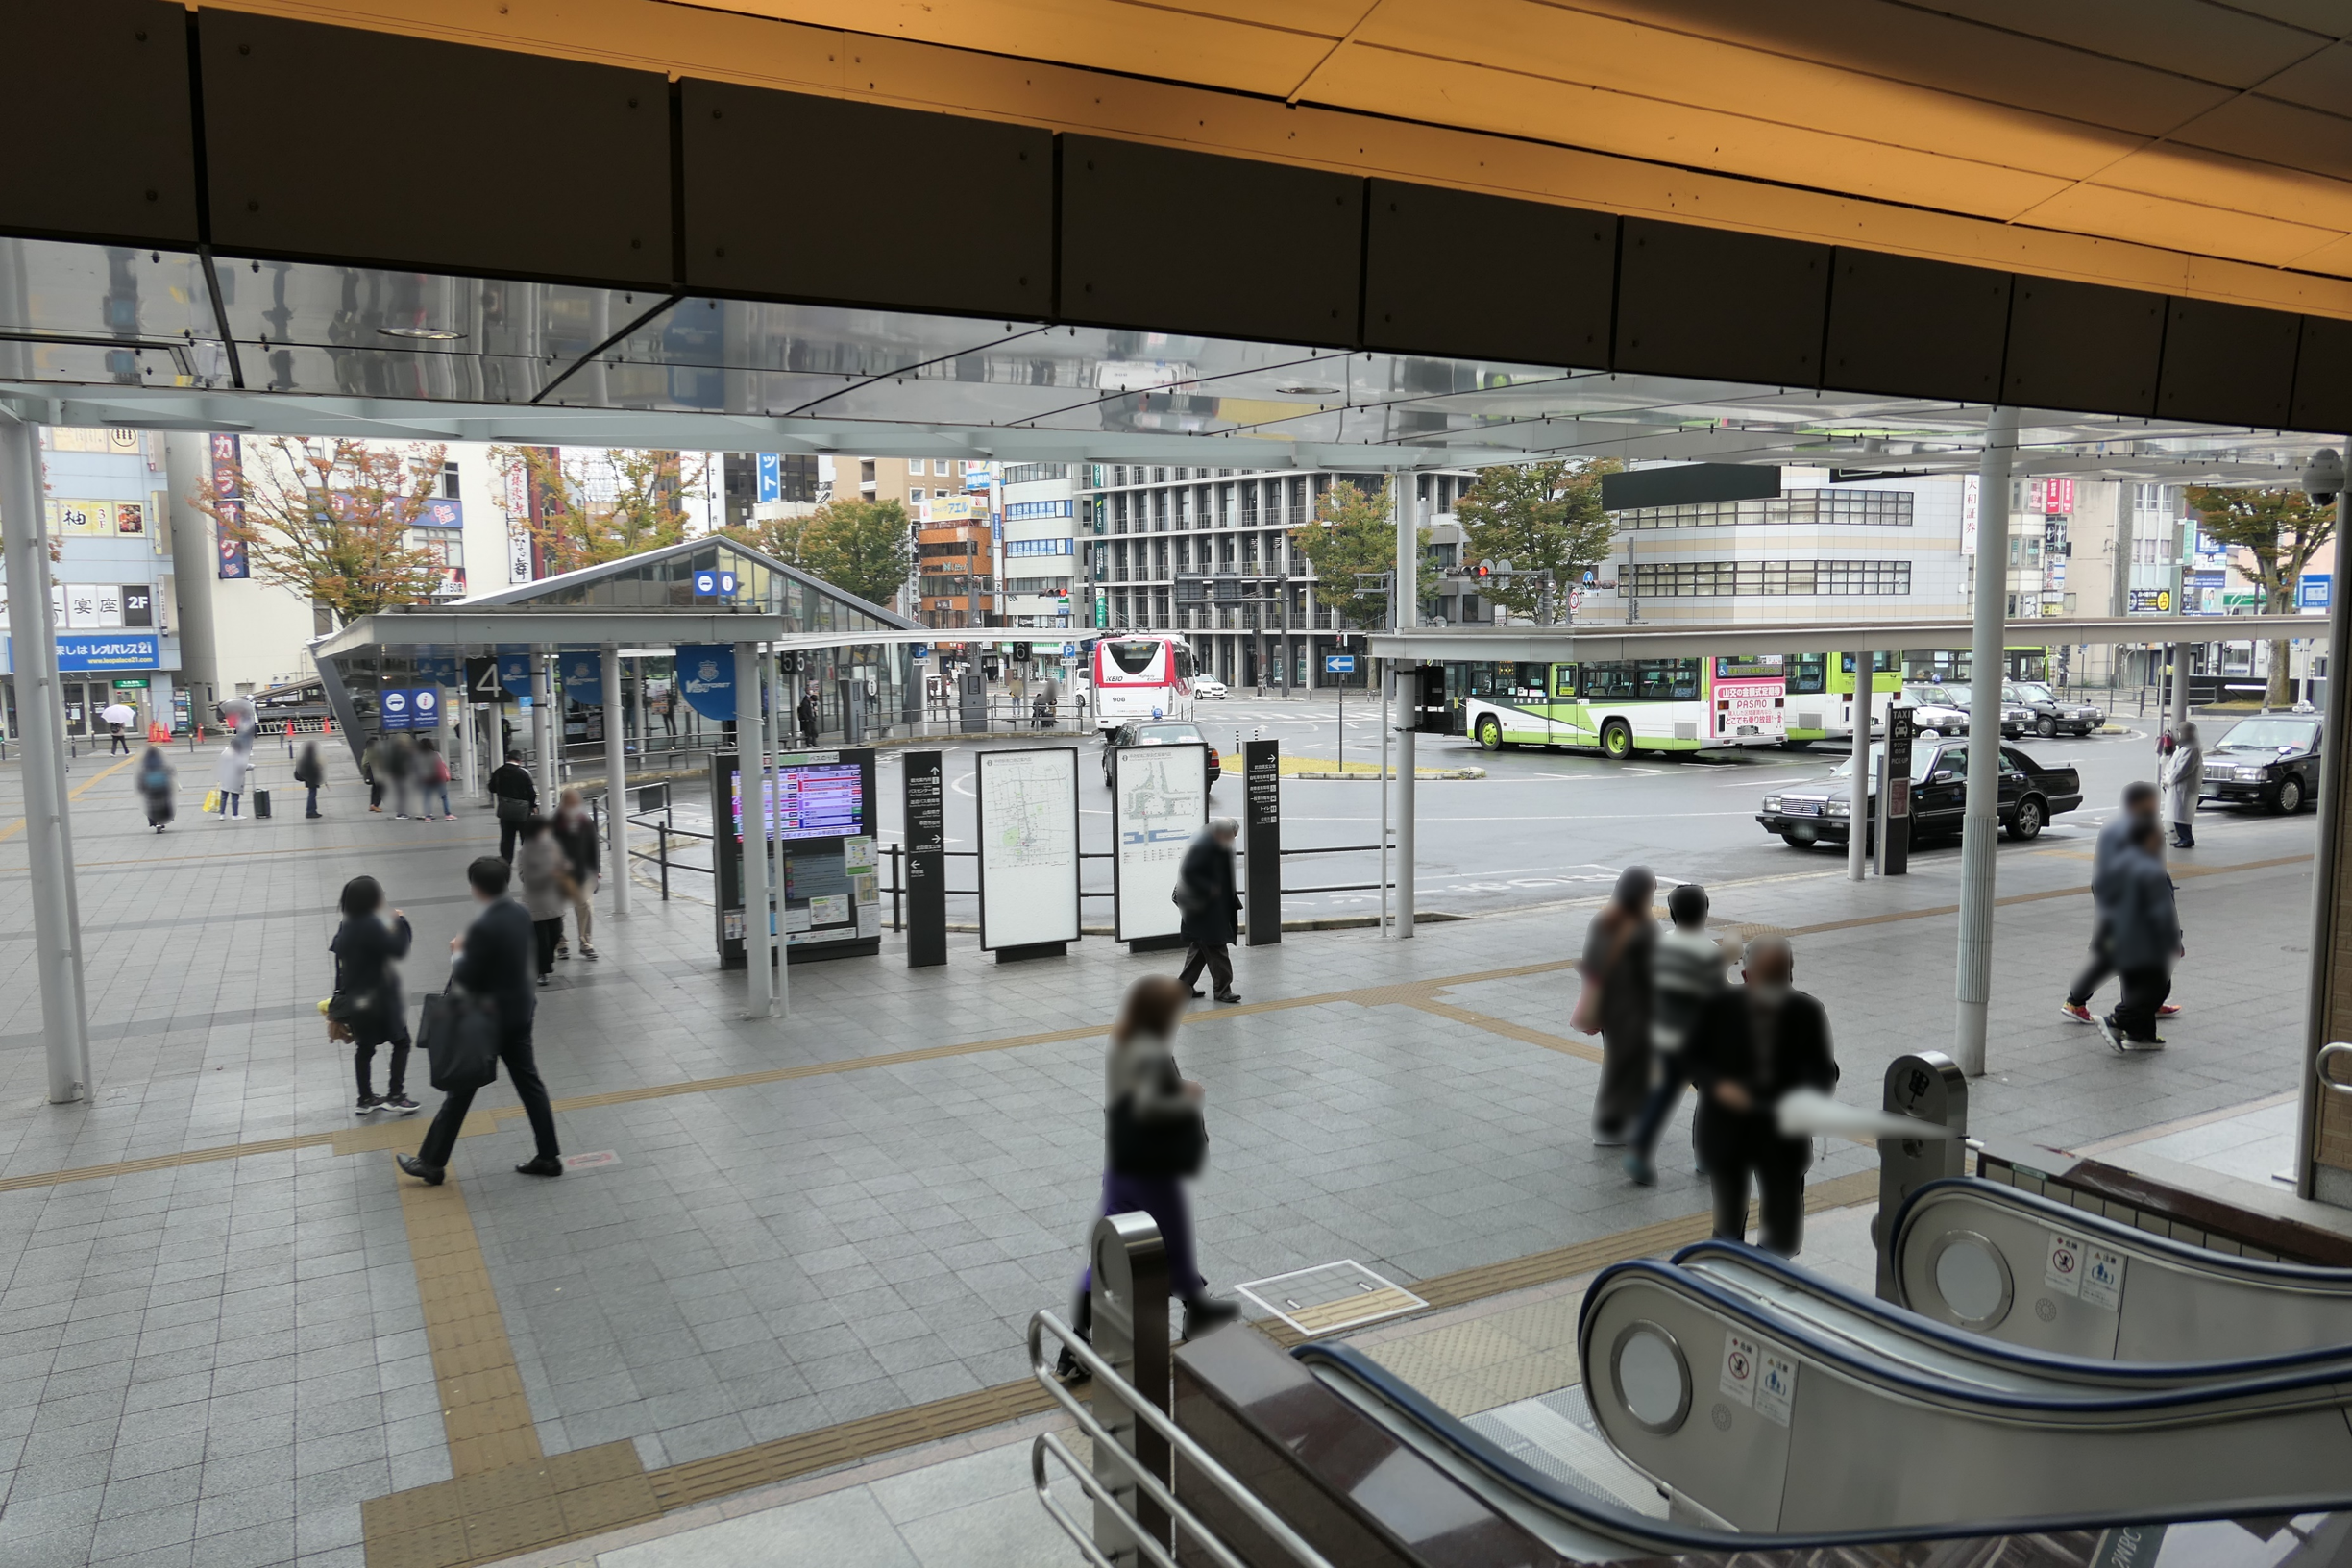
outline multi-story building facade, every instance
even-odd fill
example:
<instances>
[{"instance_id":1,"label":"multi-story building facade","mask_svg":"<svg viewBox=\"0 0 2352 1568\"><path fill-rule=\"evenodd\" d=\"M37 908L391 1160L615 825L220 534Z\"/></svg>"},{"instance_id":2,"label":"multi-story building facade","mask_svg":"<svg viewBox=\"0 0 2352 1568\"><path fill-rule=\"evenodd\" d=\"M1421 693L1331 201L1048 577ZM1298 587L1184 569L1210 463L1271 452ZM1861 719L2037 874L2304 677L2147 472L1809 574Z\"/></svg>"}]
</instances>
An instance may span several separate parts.
<instances>
[{"instance_id":1,"label":"multi-story building facade","mask_svg":"<svg viewBox=\"0 0 2352 1568\"><path fill-rule=\"evenodd\" d=\"M1012 628L1069 628L1074 625L1073 592L1077 570L1078 465L1061 463L1009 465L998 472L1002 538L999 554L1004 625Z\"/></svg>"},{"instance_id":2,"label":"multi-story building facade","mask_svg":"<svg viewBox=\"0 0 2352 1568\"><path fill-rule=\"evenodd\" d=\"M98 714L117 702L138 711L141 725L156 716L170 723L184 715L183 627L175 612L181 561L169 525L170 484L163 436L150 432L43 427L41 458L48 496L48 533L55 549L47 620L57 647L66 730L70 736L90 737L107 731ZM0 571L0 672L9 735L18 734L16 644L43 620L12 593ZM187 559L199 571L207 564L201 552Z\"/></svg>"},{"instance_id":3,"label":"multi-story building facade","mask_svg":"<svg viewBox=\"0 0 2352 1568\"><path fill-rule=\"evenodd\" d=\"M1316 574L1291 542L1289 531L1314 517L1325 494L1341 481L1377 494L1385 476L1128 465L1090 465L1078 470L1078 587L1073 621L1095 631L1139 629L1184 631L1206 673L1233 684L1314 688L1336 680L1361 685L1369 661L1360 661L1354 676L1331 677L1323 672L1323 654L1337 650L1350 627L1335 625L1333 609L1315 599ZM1476 482L1473 470L1427 472L1416 477L1430 540L1420 578L1423 616L1462 624L1491 620L1492 610L1459 574L1460 532L1452 516L1453 502Z\"/></svg>"}]
</instances>

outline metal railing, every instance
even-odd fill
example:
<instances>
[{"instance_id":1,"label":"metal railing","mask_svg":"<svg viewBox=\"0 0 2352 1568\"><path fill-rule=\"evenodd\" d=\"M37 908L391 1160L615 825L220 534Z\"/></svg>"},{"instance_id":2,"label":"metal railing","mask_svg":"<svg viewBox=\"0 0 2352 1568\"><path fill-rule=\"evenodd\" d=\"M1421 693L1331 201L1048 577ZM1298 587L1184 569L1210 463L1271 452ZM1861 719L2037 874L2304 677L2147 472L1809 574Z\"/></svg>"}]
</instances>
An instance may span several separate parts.
<instances>
[{"instance_id":1,"label":"metal railing","mask_svg":"<svg viewBox=\"0 0 2352 1568\"><path fill-rule=\"evenodd\" d=\"M2336 1041L2325 1044L2315 1056L2315 1069L2321 1086L2332 1094L2352 1097L2352 1082L2337 1078L2331 1071L2331 1065L2340 1062L2352 1064L2352 1042Z\"/></svg>"},{"instance_id":2,"label":"metal railing","mask_svg":"<svg viewBox=\"0 0 2352 1568\"><path fill-rule=\"evenodd\" d=\"M892 842L879 845L879 852L891 868L890 879L884 890L891 894L891 931L904 931L903 896L908 889L904 857L911 853L901 843ZM1388 882L1295 887L1285 884L1279 891L1284 896L1350 892L1378 891L1395 884ZM1380 845L1282 848L1282 857L1350 853L1378 853ZM1082 889L1079 895L1083 899L1108 899L1116 897L1116 889ZM979 860L980 850L942 850L944 859ZM1115 859L1115 851L1080 851L1080 861ZM956 889L949 885L942 891L943 895L978 896L979 889ZM1247 861L1247 849L1235 849L1237 864ZM1237 883L1245 887L1247 879L1237 876Z\"/></svg>"},{"instance_id":3,"label":"metal railing","mask_svg":"<svg viewBox=\"0 0 2352 1568\"><path fill-rule=\"evenodd\" d=\"M1174 1492L1062 1385L1046 1357L1043 1339L1048 1333L1091 1377L1095 1394L1111 1393L1218 1493L1303 1568L1333 1568L1331 1563L1187 1433L1124 1379L1071 1329L1049 1311L1039 1311L1030 1321L1027 1341L1033 1375L1090 1441L1097 1456L1110 1458L1128 1473L1144 1498L1182 1527L1188 1551L1195 1547L1225 1568L1252 1568L1178 1499ZM1063 1466L1098 1507L1115 1517L1137 1550L1156 1568L1180 1568L1167 1548L1053 1433L1035 1438L1031 1453L1032 1483L1041 1504L1094 1568L1118 1568L1086 1529L1051 1495L1048 1458Z\"/></svg>"}]
</instances>

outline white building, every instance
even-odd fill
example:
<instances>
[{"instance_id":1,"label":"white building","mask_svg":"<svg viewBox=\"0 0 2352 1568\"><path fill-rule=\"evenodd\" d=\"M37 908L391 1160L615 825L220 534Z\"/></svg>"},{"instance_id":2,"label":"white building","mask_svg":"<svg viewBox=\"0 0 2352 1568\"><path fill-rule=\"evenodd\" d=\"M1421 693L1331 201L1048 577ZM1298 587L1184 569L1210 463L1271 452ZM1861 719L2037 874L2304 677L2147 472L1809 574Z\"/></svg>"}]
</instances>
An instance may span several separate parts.
<instances>
[{"instance_id":1,"label":"white building","mask_svg":"<svg viewBox=\"0 0 2352 1568\"><path fill-rule=\"evenodd\" d=\"M1068 628L1073 625L1073 591L1077 584L1077 465L1063 463L1007 465L998 474L1001 531L997 553L1005 625L1017 628Z\"/></svg>"}]
</instances>

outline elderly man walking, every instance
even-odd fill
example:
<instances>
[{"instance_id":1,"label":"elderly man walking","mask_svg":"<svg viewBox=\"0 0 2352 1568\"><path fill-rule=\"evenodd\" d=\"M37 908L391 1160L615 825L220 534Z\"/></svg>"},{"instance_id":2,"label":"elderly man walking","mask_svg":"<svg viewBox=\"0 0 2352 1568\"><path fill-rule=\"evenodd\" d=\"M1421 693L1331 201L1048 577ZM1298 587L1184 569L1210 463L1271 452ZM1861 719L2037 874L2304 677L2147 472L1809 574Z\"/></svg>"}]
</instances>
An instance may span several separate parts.
<instances>
[{"instance_id":1,"label":"elderly man walking","mask_svg":"<svg viewBox=\"0 0 2352 1568\"><path fill-rule=\"evenodd\" d=\"M1239 826L1235 819L1213 818L1186 852L1173 896L1183 915L1180 930L1189 945L1187 962L1178 979L1197 998L1201 993L1194 986L1204 968L1210 973L1215 1001L1233 1003L1241 999L1233 987L1233 968L1229 948L1236 939L1240 902L1237 888L1234 846Z\"/></svg>"}]
</instances>

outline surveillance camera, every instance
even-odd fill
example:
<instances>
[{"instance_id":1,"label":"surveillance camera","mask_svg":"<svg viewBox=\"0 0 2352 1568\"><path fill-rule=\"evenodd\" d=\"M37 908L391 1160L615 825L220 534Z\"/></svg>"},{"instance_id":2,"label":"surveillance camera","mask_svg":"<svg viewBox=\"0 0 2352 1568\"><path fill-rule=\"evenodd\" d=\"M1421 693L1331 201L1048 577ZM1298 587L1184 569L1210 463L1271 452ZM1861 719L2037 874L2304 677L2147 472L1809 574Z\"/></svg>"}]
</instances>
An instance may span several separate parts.
<instances>
[{"instance_id":1,"label":"surveillance camera","mask_svg":"<svg viewBox=\"0 0 2352 1568\"><path fill-rule=\"evenodd\" d=\"M2345 471L2342 456L2334 448L2323 448L2316 451L2304 466L2301 476L2301 487L2315 504L2329 505L2345 487Z\"/></svg>"}]
</instances>

